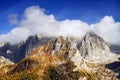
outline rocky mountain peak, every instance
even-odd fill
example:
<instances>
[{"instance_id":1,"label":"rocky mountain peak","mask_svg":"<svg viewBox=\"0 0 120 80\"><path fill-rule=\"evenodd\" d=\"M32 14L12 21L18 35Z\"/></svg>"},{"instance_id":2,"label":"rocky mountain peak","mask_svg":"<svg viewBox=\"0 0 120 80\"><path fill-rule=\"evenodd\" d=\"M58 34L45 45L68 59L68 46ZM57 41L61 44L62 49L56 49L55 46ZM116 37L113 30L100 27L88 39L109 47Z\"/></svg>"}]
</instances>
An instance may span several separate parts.
<instances>
[{"instance_id":1,"label":"rocky mountain peak","mask_svg":"<svg viewBox=\"0 0 120 80\"><path fill-rule=\"evenodd\" d=\"M45 79L46 80L52 80L53 77L55 77L56 78L54 80L75 80L84 79L85 77L85 80L95 80L99 79L106 80L112 79L110 80L117 80L113 78L114 74L112 71L111 71L102 66L95 64L98 63L103 64L104 61L107 61L107 55L112 53L110 52L108 47L103 47L106 49L100 48L103 46L107 46L103 39L101 43L101 38L96 35L95 36L90 34L86 34L86 35L80 43L81 43L81 47L77 47L78 43L73 40L69 37L63 37L61 36L57 38L53 38L45 44L42 45L36 48L22 60L9 72L12 74L21 72L25 70L29 71L33 71L33 73L37 73L38 77L39 75L40 80L44 80L44 78L43 76L47 76L47 79ZM63 75L68 77L70 78L61 79L61 75ZM93 79L90 78L92 77L88 75L97 76ZM78 75L79 72L81 74L77 77L72 77ZM83 74L84 74L84 76L80 75ZM103 73L104 71L104 74L100 74ZM100 78L96 77L99 76ZM48 77L51 76L53 76L52 77ZM51 68L52 66L52 70ZM54 76L58 76L56 77Z\"/></svg>"},{"instance_id":2,"label":"rocky mountain peak","mask_svg":"<svg viewBox=\"0 0 120 80\"><path fill-rule=\"evenodd\" d=\"M25 44L26 48L26 50L25 55L26 55L32 51L40 45L42 45L46 43L47 43L50 38L44 37L41 38L40 35L33 35L29 37L27 38L29 39L27 39Z\"/></svg>"},{"instance_id":3,"label":"rocky mountain peak","mask_svg":"<svg viewBox=\"0 0 120 80\"><path fill-rule=\"evenodd\" d=\"M71 45L71 40L69 38L65 38L61 36L57 38L56 37L55 46L55 50L65 49L68 48L69 49Z\"/></svg>"},{"instance_id":4,"label":"rocky mountain peak","mask_svg":"<svg viewBox=\"0 0 120 80\"><path fill-rule=\"evenodd\" d=\"M53 50L52 48L53 52L56 51L59 53L57 54L61 54L59 55L64 54L70 55L71 53L71 55L76 53L78 49L77 46L77 44L73 41L71 37L66 37L60 36L60 37L52 39L50 42L48 42L51 48L52 46Z\"/></svg>"},{"instance_id":5,"label":"rocky mountain peak","mask_svg":"<svg viewBox=\"0 0 120 80\"><path fill-rule=\"evenodd\" d=\"M91 45L92 48L92 44L93 44L100 48L107 50L109 50L109 48L106 42L99 36L96 34L92 32L88 33L87 33L83 39L87 44ZM104 48L107 46L108 48Z\"/></svg>"},{"instance_id":6,"label":"rocky mountain peak","mask_svg":"<svg viewBox=\"0 0 120 80\"><path fill-rule=\"evenodd\" d=\"M106 42L105 44L105 41L100 37L96 34L94 33L87 33L83 39L81 43L80 50L81 53L84 58L91 61L103 62L108 60L108 58L109 60L111 55L112 55L110 51L109 46L108 46Z\"/></svg>"},{"instance_id":7,"label":"rocky mountain peak","mask_svg":"<svg viewBox=\"0 0 120 80\"><path fill-rule=\"evenodd\" d=\"M110 61L112 55L112 57L113 57L117 56L111 52L108 45L107 44L103 39L96 34L91 32L89 33L87 33L80 43L79 45L78 42L74 41L75 40L70 37L65 37L61 36L57 38L52 39L49 43L49 47L53 48L52 49L51 53L53 54L57 51L59 55L63 55L63 54L67 55L66 59L73 59L71 58L76 56L75 55L79 56L80 57L76 57L76 60L80 60L82 61L78 61L81 62L83 61L81 60L86 60L90 62L99 64L100 63L102 64ZM79 58L80 58L82 59L77 59ZM79 47L77 46L80 45ZM78 65L77 63L76 65Z\"/></svg>"}]
</instances>

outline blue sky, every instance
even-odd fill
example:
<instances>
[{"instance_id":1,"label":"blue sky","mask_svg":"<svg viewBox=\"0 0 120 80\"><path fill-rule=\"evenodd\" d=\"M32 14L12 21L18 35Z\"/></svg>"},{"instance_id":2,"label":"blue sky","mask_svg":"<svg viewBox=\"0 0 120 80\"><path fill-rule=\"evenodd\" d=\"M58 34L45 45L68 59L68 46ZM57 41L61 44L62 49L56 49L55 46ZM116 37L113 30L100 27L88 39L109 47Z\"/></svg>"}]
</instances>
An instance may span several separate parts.
<instances>
[{"instance_id":1,"label":"blue sky","mask_svg":"<svg viewBox=\"0 0 120 80\"><path fill-rule=\"evenodd\" d=\"M21 17L25 9L28 7L36 5L40 6L40 7L45 9L45 13L48 14L53 14L55 17L55 19L61 21L61 20L70 19L78 19L88 23L88 24L92 24L97 22L105 16L107 15L109 16L113 16L114 20L120 22L120 0L0 0L1 1L0 4L0 34L6 33L10 31L12 28L16 27L16 26L9 23L9 15L14 14L19 14L18 19L19 19L23 18Z\"/></svg>"}]
</instances>

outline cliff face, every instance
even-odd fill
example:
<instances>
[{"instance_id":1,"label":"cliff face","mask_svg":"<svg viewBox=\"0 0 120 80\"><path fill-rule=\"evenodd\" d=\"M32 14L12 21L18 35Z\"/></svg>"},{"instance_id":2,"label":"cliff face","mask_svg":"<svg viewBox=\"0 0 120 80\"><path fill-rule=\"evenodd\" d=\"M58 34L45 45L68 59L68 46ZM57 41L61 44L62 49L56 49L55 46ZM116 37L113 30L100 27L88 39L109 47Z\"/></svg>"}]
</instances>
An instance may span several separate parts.
<instances>
[{"instance_id":1,"label":"cliff face","mask_svg":"<svg viewBox=\"0 0 120 80\"><path fill-rule=\"evenodd\" d=\"M4 57L9 59L10 60L14 62L17 62L21 60L21 58L22 60L24 56L25 58L24 52L25 54L25 43L23 42L20 43L15 45L12 45L8 43L4 43L4 45L0 47L0 56L4 56Z\"/></svg>"},{"instance_id":2,"label":"cliff face","mask_svg":"<svg viewBox=\"0 0 120 80\"><path fill-rule=\"evenodd\" d=\"M11 77L16 75L16 79L19 79L19 75L20 76L24 77L21 79L25 79L31 77L31 76L37 80L36 78L38 78L38 80L77 80L81 79L88 80L100 80L98 79L105 80L117 80L114 72L106 68L105 69L105 64L109 63L111 59L111 55L113 59L117 56L111 52L108 46L104 41L104 40L97 35L93 33L90 33L86 35L81 42L77 41L70 37L66 37L66 38L61 36L57 38L40 38L37 36L32 36L28 38L25 44L25 59L24 57L21 61L8 71L8 77L12 78ZM12 52L8 50L7 52L10 53ZM26 75L24 76L20 75L22 74Z\"/></svg>"},{"instance_id":3,"label":"cliff face","mask_svg":"<svg viewBox=\"0 0 120 80\"><path fill-rule=\"evenodd\" d=\"M58 50L68 48L66 49L71 50L68 53L72 54L76 52L80 53L81 56L85 58L85 59L90 61L95 60L97 63L97 61L100 62L102 61L103 62L105 61L112 55L108 46L104 41L104 40L95 34L94 33L90 33L88 34L83 38L82 42L78 42L81 44L78 44L77 42L72 39L73 40L70 40L70 36L68 39L67 37L65 41L64 40L65 38L63 37L59 37L58 40L57 38L55 43L54 41L54 46L52 46L56 49L54 50ZM53 39L55 38L51 38L43 37L41 38L37 35L33 35L35 36L31 36L25 41L27 42L22 42L18 44L14 45L12 45L8 43L1 43L0 46L0 56L3 56L9 59L14 62L18 62L22 59L28 54L32 51L39 46L44 44ZM63 52L59 53L62 54L63 54ZM79 48L78 46L79 45Z\"/></svg>"},{"instance_id":4,"label":"cliff face","mask_svg":"<svg viewBox=\"0 0 120 80\"><path fill-rule=\"evenodd\" d=\"M0 56L5 56L3 57L7 58L16 63L23 59L26 55L39 46L46 43L50 38L40 38L36 35L28 37L28 39L24 42L22 42L18 44L12 45L9 43L0 43Z\"/></svg>"},{"instance_id":5,"label":"cliff face","mask_svg":"<svg viewBox=\"0 0 120 80\"><path fill-rule=\"evenodd\" d=\"M93 33L88 33L90 34L86 34L86 35L83 39L81 43L80 50L81 54L85 59L89 61L94 62L102 63L107 61L111 59L111 57L112 57L116 56L110 51L109 47L102 38L97 35Z\"/></svg>"},{"instance_id":6,"label":"cliff face","mask_svg":"<svg viewBox=\"0 0 120 80\"><path fill-rule=\"evenodd\" d=\"M28 39L26 40L25 47L26 51L25 49L25 55L26 55L32 51L39 46L44 44L48 42L50 39L50 38L45 37L41 38L37 35L35 35L28 37Z\"/></svg>"},{"instance_id":7,"label":"cliff face","mask_svg":"<svg viewBox=\"0 0 120 80\"><path fill-rule=\"evenodd\" d=\"M109 48L102 38L94 34L90 34L92 33L88 34L87 34L79 44L69 37L65 38L61 36L57 38L53 38L48 42L46 44L42 45L35 49L29 54L13 68L10 72L10 74L20 73L26 71L32 73L36 73L36 74L40 80L73 80L77 79L92 80L96 80L100 79L105 80L117 80L115 77L115 73L108 69L104 67L104 62L108 62L109 60L109 55L111 55L113 56L114 54L110 52ZM77 46L80 45L79 47ZM65 77L62 77L63 76ZM92 77L93 76L95 77Z\"/></svg>"}]
</instances>

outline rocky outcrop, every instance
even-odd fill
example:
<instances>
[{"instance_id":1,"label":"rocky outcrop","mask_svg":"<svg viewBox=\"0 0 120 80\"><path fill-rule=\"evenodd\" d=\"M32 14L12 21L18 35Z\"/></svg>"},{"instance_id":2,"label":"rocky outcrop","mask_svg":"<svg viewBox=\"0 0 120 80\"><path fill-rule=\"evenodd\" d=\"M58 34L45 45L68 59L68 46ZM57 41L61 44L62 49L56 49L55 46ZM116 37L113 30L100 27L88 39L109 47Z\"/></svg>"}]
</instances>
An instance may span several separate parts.
<instances>
[{"instance_id":1,"label":"rocky outcrop","mask_svg":"<svg viewBox=\"0 0 120 80\"><path fill-rule=\"evenodd\" d=\"M109 47L102 38L95 34L91 32L91 33L86 34L86 35L83 39L80 46L80 52L82 56L83 58L84 56L84 60L85 59L92 62L101 63L103 64L103 62L106 62L112 58L110 57L115 57L115 53L114 55L110 50Z\"/></svg>"},{"instance_id":2,"label":"rocky outcrop","mask_svg":"<svg viewBox=\"0 0 120 80\"><path fill-rule=\"evenodd\" d=\"M66 38L61 36L51 41L52 45L49 47L53 47L53 50L50 52L53 53L56 51L60 54L59 55L63 54L67 55L67 59L71 59L76 62L78 63L79 61L79 64L76 64L76 66L81 65L80 63L83 63L85 68L85 64L82 62L88 62L98 64L103 64L110 63L111 61L111 57L114 58L117 56L118 55L116 55L110 51L109 47L102 38L95 34L91 32L87 34L86 34L82 41L80 42L73 41L75 40L69 37ZM79 48L78 46L79 44Z\"/></svg>"},{"instance_id":3,"label":"rocky outcrop","mask_svg":"<svg viewBox=\"0 0 120 80\"><path fill-rule=\"evenodd\" d=\"M4 66L11 65L15 64L14 63L10 61L11 60L4 58L6 57L0 56L0 68Z\"/></svg>"},{"instance_id":4,"label":"rocky outcrop","mask_svg":"<svg viewBox=\"0 0 120 80\"><path fill-rule=\"evenodd\" d=\"M26 40L25 47L26 51L25 49L25 55L26 55L32 51L39 46L44 44L48 42L51 38L45 37L41 37L43 38L39 37L39 35L35 35L28 37L28 39Z\"/></svg>"},{"instance_id":5,"label":"rocky outcrop","mask_svg":"<svg viewBox=\"0 0 120 80\"><path fill-rule=\"evenodd\" d=\"M61 36L57 38L41 38L37 36L31 36L26 40L27 41L15 46L14 48L10 49L8 43L6 47L3 47L6 45L1 45L1 51L5 51L6 53L7 54L12 55L13 53L12 49L20 51L18 50L22 49L23 50L23 54L22 55L24 56L22 60L7 73L11 74L9 75L17 73L20 75L19 73L23 73L27 71L27 74L32 73L36 73L37 76L39 76L39 80L60 80L64 79L61 77L62 75L66 78L63 80L73 80L77 79L77 80L81 79L92 80L102 79L103 80L116 80L114 72L110 70L105 68L105 64L112 62L110 60L115 58L117 56L111 52L108 46L102 38L95 34L90 32L91 33L86 34L82 41L77 41L70 37L63 37ZM50 72L53 71L55 72Z\"/></svg>"},{"instance_id":6,"label":"rocky outcrop","mask_svg":"<svg viewBox=\"0 0 120 80\"><path fill-rule=\"evenodd\" d=\"M27 42L22 42L18 44L12 45L8 43L0 43L0 56L3 56L9 59L14 62L18 62L22 59L28 54L32 51L39 46L44 44L50 41L50 40L55 41L51 43L54 43L52 47L54 47L54 50L52 52L53 54L55 49L57 51L61 54L64 54L66 52L67 55L69 52L69 57L75 53L76 52L78 52L80 56L81 56L87 60L92 61L101 62L101 61L103 62L107 60L112 55L108 46L104 41L104 40L97 35L93 33L88 33L83 39L82 41L77 42L72 38L68 37L66 38L62 37L62 36L56 39L55 38L39 37L39 35L30 36L26 41ZM67 52L64 50L68 50Z\"/></svg>"},{"instance_id":7,"label":"rocky outcrop","mask_svg":"<svg viewBox=\"0 0 120 80\"><path fill-rule=\"evenodd\" d=\"M4 45L0 47L0 56L3 56L8 59L14 62L17 62L21 60L22 59L24 59L22 58L26 55L24 55L25 51L25 44L26 43L22 42L21 43L13 45L12 45L8 43L4 43Z\"/></svg>"},{"instance_id":8,"label":"rocky outcrop","mask_svg":"<svg viewBox=\"0 0 120 80\"><path fill-rule=\"evenodd\" d=\"M10 43L0 43L0 56L5 56L3 57L7 58L12 61L16 63L23 59L26 55L39 46L46 43L46 41L47 43L50 38L47 38L43 37L45 38L40 38L36 35L35 35L33 36L27 37L29 38L25 41L27 42L23 42L23 41L18 44L11 45Z\"/></svg>"},{"instance_id":9,"label":"rocky outcrop","mask_svg":"<svg viewBox=\"0 0 120 80\"><path fill-rule=\"evenodd\" d=\"M0 75L5 74L12 68L13 65L14 67L14 63L8 59L4 58L6 57L0 56Z\"/></svg>"},{"instance_id":10,"label":"rocky outcrop","mask_svg":"<svg viewBox=\"0 0 120 80\"><path fill-rule=\"evenodd\" d=\"M61 55L65 60L69 60L73 62L76 67L75 66L74 71L76 71L80 69L81 68L83 68L88 69L82 56L81 55L81 54L78 48L77 47L77 43L75 42L74 41L71 37L66 37L66 38L61 36L55 39L50 42L49 43L50 47L54 48L51 50L51 54L53 55L56 51L60 57ZM51 44L53 45L50 45Z\"/></svg>"},{"instance_id":11,"label":"rocky outcrop","mask_svg":"<svg viewBox=\"0 0 120 80\"><path fill-rule=\"evenodd\" d=\"M10 72L10 74L19 73L20 71L20 73L27 70L28 72L32 72L32 71L38 75L40 80L62 80L73 80L77 79L77 80L81 79L92 80L100 80L98 79L107 80L116 80L114 72L110 70L105 68L103 64L103 60L100 58L95 58L101 55L99 54L102 54L104 61L107 61L109 59L106 59L109 54L110 51L109 48L103 39L102 39L96 35L91 34L87 34L84 38L80 43L80 45L78 48L78 43L69 37L66 38L61 36L60 37L51 39L48 43L45 44L40 46L34 50L29 54L13 68ZM102 49L104 53L101 53ZM92 58L90 57L96 57L94 58L90 59ZM64 76L64 78L62 77L60 76ZM95 51L97 50L98 52ZM112 54L111 52L110 54ZM96 64L97 62L97 66ZM85 51L87 52L84 52Z\"/></svg>"}]
</instances>

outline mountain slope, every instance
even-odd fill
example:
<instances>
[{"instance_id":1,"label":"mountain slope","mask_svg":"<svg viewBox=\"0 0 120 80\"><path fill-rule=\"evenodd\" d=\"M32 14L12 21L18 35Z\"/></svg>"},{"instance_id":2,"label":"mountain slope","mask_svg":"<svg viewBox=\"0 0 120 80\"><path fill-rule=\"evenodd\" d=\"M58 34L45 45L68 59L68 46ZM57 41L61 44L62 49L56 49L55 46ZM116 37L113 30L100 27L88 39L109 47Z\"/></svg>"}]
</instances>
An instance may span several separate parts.
<instances>
[{"instance_id":1,"label":"mountain slope","mask_svg":"<svg viewBox=\"0 0 120 80\"><path fill-rule=\"evenodd\" d=\"M101 40L99 36L90 33L86 35L81 42L79 42L80 44L69 37L66 38L61 36L57 38L53 38L48 42L36 48L30 53L22 60L16 65L8 71L7 77L11 79L15 76L17 77L14 77L15 80L24 79L46 80L79 80L77 79L84 80L101 80L99 79L106 80L119 80L115 78L115 73L112 71L106 68L105 67L105 62L109 63L110 56L117 56L110 52L109 48L102 38ZM0 77L4 79L3 75ZM102 59L101 57L102 54Z\"/></svg>"},{"instance_id":2,"label":"mountain slope","mask_svg":"<svg viewBox=\"0 0 120 80\"><path fill-rule=\"evenodd\" d=\"M13 66L14 66L14 63L8 59L4 58L6 57L0 56L0 75L3 74L7 73L9 69Z\"/></svg>"}]
</instances>

